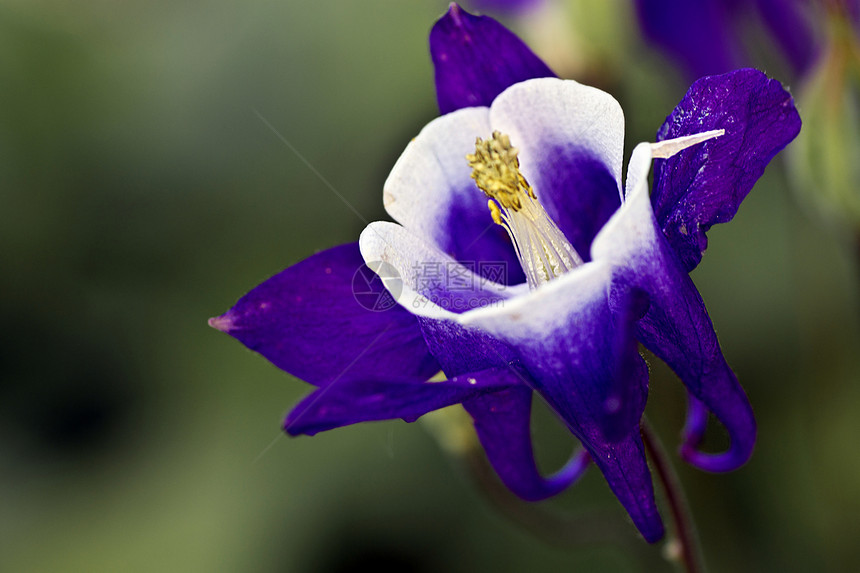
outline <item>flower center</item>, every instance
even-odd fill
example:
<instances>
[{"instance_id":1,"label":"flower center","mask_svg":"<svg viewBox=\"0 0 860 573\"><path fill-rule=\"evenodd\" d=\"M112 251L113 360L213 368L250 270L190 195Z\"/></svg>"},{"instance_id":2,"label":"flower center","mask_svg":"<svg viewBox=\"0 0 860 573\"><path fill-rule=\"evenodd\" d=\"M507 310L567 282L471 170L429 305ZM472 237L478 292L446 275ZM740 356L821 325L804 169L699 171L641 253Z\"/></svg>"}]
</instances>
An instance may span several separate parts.
<instances>
[{"instance_id":1,"label":"flower center","mask_svg":"<svg viewBox=\"0 0 860 573\"><path fill-rule=\"evenodd\" d=\"M475 153L465 156L472 170L472 176L479 188L489 197L488 205L493 221L504 228L510 237L531 290L584 263L582 259L538 201L536 194L519 170L518 150L511 146L509 135L494 131L490 140L476 139Z\"/></svg>"}]
</instances>

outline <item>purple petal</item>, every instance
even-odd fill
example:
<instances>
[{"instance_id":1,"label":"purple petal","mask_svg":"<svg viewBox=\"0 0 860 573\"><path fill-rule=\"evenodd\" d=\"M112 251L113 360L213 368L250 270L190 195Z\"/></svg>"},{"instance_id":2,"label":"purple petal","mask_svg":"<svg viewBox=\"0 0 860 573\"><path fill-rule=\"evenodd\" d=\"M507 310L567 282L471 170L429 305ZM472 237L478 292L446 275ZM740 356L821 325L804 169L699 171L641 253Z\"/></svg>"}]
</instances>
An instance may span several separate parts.
<instances>
[{"instance_id":1,"label":"purple petal","mask_svg":"<svg viewBox=\"0 0 860 573\"><path fill-rule=\"evenodd\" d=\"M377 275L365 266L356 242L321 252L290 267L259 285L243 297L225 315L209 320L212 326L229 334L282 369L299 378L316 385L324 385L335 380L376 377L413 377L425 380L440 370L439 366L428 350L415 317L395 303Z\"/></svg>"},{"instance_id":2,"label":"purple petal","mask_svg":"<svg viewBox=\"0 0 860 573\"><path fill-rule=\"evenodd\" d=\"M487 106L507 87L528 79L540 77L555 77L554 73L515 35L493 19L486 16L473 16L452 3L448 11L433 27L430 34L430 51L435 70L436 91L440 112L444 114L466 107Z\"/></svg>"},{"instance_id":3,"label":"purple petal","mask_svg":"<svg viewBox=\"0 0 860 573\"><path fill-rule=\"evenodd\" d=\"M531 414L532 390L525 386L517 386L499 392L486 394L472 399L462 404L473 418L478 436L490 462L504 484L519 497L529 501L536 501L556 495L577 481L587 468L590 458L586 450L579 450L561 470L547 478L542 477L535 462L531 438Z\"/></svg>"},{"instance_id":4,"label":"purple petal","mask_svg":"<svg viewBox=\"0 0 860 573\"><path fill-rule=\"evenodd\" d=\"M717 338L701 297L687 274L676 262L673 269L667 261L671 256L667 247L663 254L663 272L651 291L651 307L639 324L639 336L644 345L673 369L698 403L693 401L681 453L685 460L703 470L715 472L731 471L743 465L751 456L755 442L756 428L753 412L748 400L736 377L724 359ZM724 424L731 438L730 449L719 454L709 454L696 450L702 436L706 419L703 415L702 404Z\"/></svg>"},{"instance_id":5,"label":"purple petal","mask_svg":"<svg viewBox=\"0 0 860 573\"><path fill-rule=\"evenodd\" d=\"M776 81L753 69L745 69L718 76L702 78L693 84L682 101L667 118L657 135L657 141L718 129L725 129L725 135L688 149L668 159L654 161L654 188L651 200L659 225L688 272L697 266L707 245L706 233L712 225L729 221L773 157L799 133L801 122L790 94Z\"/></svg>"},{"instance_id":6,"label":"purple petal","mask_svg":"<svg viewBox=\"0 0 860 573\"><path fill-rule=\"evenodd\" d=\"M742 60L739 50L740 43L731 26L730 9L723 0L636 0L637 15L644 33L648 39L659 47L684 68L689 77L696 78L706 75L723 73L738 67Z\"/></svg>"},{"instance_id":7,"label":"purple petal","mask_svg":"<svg viewBox=\"0 0 860 573\"><path fill-rule=\"evenodd\" d=\"M400 418L411 423L428 412L478 397L489 392L496 392L521 382L510 369L491 369L462 375L443 382L428 382L420 380L403 378L387 380L373 379L340 380L316 390L299 403L288 415L284 425L285 431L292 435L306 434L313 435L319 432L361 422Z\"/></svg>"}]
</instances>

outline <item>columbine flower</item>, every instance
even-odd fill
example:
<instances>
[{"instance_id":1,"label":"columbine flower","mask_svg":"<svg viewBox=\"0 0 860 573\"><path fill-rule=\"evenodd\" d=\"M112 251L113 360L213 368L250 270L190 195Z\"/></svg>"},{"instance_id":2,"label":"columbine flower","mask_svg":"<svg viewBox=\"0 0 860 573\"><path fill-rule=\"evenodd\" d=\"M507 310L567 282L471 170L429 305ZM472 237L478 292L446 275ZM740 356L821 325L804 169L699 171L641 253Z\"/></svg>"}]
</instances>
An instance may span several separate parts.
<instances>
[{"instance_id":1,"label":"columbine flower","mask_svg":"<svg viewBox=\"0 0 860 573\"><path fill-rule=\"evenodd\" d=\"M752 2L738 2L734 0L635 0L638 18L645 35L681 65L690 77L726 72L749 62L741 37L742 27L758 17L768 29L779 50L798 74L807 70L817 57L818 49L814 20L811 16L817 8L802 0L756 0Z\"/></svg>"},{"instance_id":2,"label":"columbine flower","mask_svg":"<svg viewBox=\"0 0 860 573\"><path fill-rule=\"evenodd\" d=\"M357 244L338 246L290 267L245 295L229 312L210 321L280 367L319 387L289 413L284 427L289 434L307 434L362 421L395 418L413 420L434 409L461 403L472 417L479 438L497 474L510 489L527 500L552 496L574 482L592 459L647 541L657 541L663 532L638 429L647 396L647 368L636 347L639 341L670 365L691 392L691 410L682 457L694 465L713 472L735 469L751 456L756 426L748 400L724 359L703 303L688 273L699 263L710 225L730 219L770 159L798 133L800 123L790 97L778 83L751 69L697 81L658 132L659 143L637 145L628 165L625 185L621 182L624 118L616 100L596 89L556 78L519 40L492 19L474 17L453 6L430 33L438 97L444 115L427 125L405 150L385 184L383 202L397 223L371 223ZM534 460L529 428L532 393L539 392L585 448L554 476L540 476ZM353 297L353 279L363 260L372 268L393 268L402 279L401 293L387 280L368 283L369 292L386 296L385 282L401 304L377 313ZM696 450L709 410L726 426L732 441L727 452L713 455ZM510 287L494 280L481 261L508 264ZM654 190L650 197L646 178L656 156ZM427 381L441 369L446 381Z\"/></svg>"}]
</instances>

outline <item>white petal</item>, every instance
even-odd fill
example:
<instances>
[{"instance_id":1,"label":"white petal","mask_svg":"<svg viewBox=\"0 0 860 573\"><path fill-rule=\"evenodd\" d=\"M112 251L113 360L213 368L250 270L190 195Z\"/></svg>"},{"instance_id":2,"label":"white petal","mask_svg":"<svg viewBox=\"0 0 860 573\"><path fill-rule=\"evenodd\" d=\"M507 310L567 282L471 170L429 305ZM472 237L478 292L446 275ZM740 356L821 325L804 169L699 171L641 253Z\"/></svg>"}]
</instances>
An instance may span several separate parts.
<instances>
[{"instance_id":1,"label":"white petal","mask_svg":"<svg viewBox=\"0 0 860 573\"><path fill-rule=\"evenodd\" d=\"M484 107L462 109L435 119L423 128L417 137L411 141L396 163L384 184L383 203L388 214L402 225L435 245L445 245L445 238L439 234L448 232L448 226L439 222L446 219L453 203L458 202L486 212L487 224L492 223L486 206L487 200L471 179L471 170L465 156L475 151L475 138L490 136L489 109Z\"/></svg>"},{"instance_id":2,"label":"white petal","mask_svg":"<svg viewBox=\"0 0 860 573\"><path fill-rule=\"evenodd\" d=\"M650 143L640 143L634 150L628 165L625 200L621 207L604 226L595 238L591 251L592 260L602 260L622 265L631 257L642 259L648 256L648 252L656 247L655 231L657 228L650 202L648 179L652 161L652 148Z\"/></svg>"}]
</instances>

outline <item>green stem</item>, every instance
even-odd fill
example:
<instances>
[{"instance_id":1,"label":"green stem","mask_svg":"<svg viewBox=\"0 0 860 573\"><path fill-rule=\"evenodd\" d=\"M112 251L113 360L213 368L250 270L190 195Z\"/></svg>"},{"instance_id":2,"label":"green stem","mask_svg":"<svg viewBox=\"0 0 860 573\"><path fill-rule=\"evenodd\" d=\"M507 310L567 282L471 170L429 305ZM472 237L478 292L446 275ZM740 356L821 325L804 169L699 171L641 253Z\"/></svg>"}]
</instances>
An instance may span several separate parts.
<instances>
[{"instance_id":1,"label":"green stem","mask_svg":"<svg viewBox=\"0 0 860 573\"><path fill-rule=\"evenodd\" d=\"M679 479L659 438L644 417L641 426L641 433L646 450L650 457L658 478L662 485L673 518L675 534L680 547L680 554L678 558L687 573L701 573L704 569L695 528L690 510L684 495Z\"/></svg>"}]
</instances>

